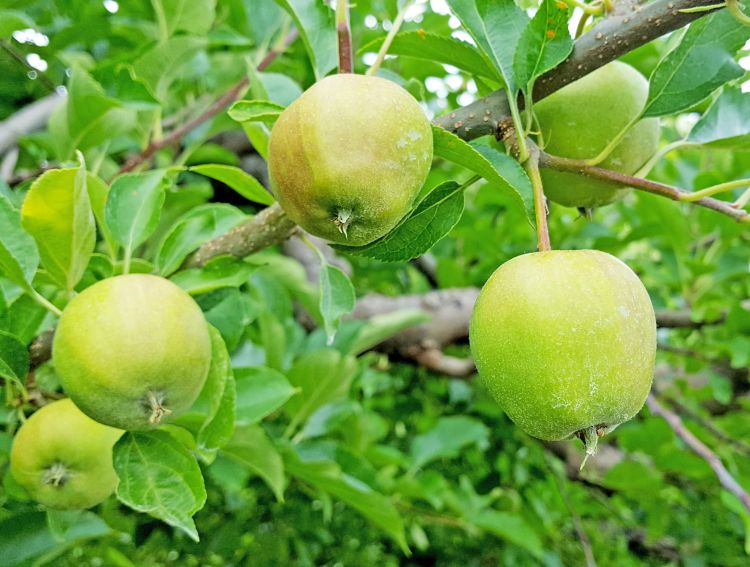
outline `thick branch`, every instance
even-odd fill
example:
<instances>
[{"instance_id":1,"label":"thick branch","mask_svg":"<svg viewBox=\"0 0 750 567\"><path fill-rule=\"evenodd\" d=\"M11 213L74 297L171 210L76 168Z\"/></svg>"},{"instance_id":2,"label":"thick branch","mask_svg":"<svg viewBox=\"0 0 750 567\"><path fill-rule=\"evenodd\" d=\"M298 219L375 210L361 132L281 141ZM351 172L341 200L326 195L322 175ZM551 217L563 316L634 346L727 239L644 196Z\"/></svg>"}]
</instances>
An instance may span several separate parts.
<instances>
[{"instance_id":1,"label":"thick branch","mask_svg":"<svg viewBox=\"0 0 750 567\"><path fill-rule=\"evenodd\" d=\"M124 173L132 170L155 154L159 150L178 142L187 134L222 111L227 106L236 100L244 91L248 87L249 81L248 77L244 77L218 99L205 111L159 140L153 140L143 151L126 161L118 173ZM298 33L295 29L287 37L284 44L284 49L271 49L257 66L256 70L261 71L268 67L297 37Z\"/></svg>"},{"instance_id":2,"label":"thick branch","mask_svg":"<svg viewBox=\"0 0 750 567\"><path fill-rule=\"evenodd\" d=\"M750 512L750 496L729 472L716 454L685 427L680 417L660 404L653 394L649 394L647 404L652 413L663 418L692 451L705 460L713 470L718 478L721 485L740 500L748 512Z\"/></svg>"},{"instance_id":3,"label":"thick branch","mask_svg":"<svg viewBox=\"0 0 750 567\"><path fill-rule=\"evenodd\" d=\"M684 12L684 10L715 5L717 0L656 0L642 5L630 2L620 2L615 12L595 25L592 29L577 40L572 53L563 63L536 81L533 100L539 100L624 54L711 12ZM504 90L499 90L471 104L436 119L436 124L451 131L468 140L495 133L500 124L511 116Z\"/></svg>"},{"instance_id":4,"label":"thick branch","mask_svg":"<svg viewBox=\"0 0 750 567\"><path fill-rule=\"evenodd\" d=\"M267 247L281 243L292 235L298 227L286 215L278 204L268 207L222 236L209 241L204 244L185 261L184 268L194 268L203 266L211 259L219 256L230 255L238 257L245 257Z\"/></svg>"},{"instance_id":5,"label":"thick branch","mask_svg":"<svg viewBox=\"0 0 750 567\"><path fill-rule=\"evenodd\" d=\"M18 138L28 133L43 127L46 123L54 110L65 100L65 96L55 92L40 99L26 106L0 123L0 154L4 153L15 144Z\"/></svg>"},{"instance_id":6,"label":"thick branch","mask_svg":"<svg viewBox=\"0 0 750 567\"><path fill-rule=\"evenodd\" d=\"M690 193L675 187L654 181L630 175L593 166L586 166L579 160L572 159L555 156L541 152L539 162L541 167L563 171L571 172L590 177L619 184L664 197L679 202L688 202L683 198ZM739 222L750 223L750 214L743 210L733 207L731 203L708 197L689 203L707 208L727 216Z\"/></svg>"}]
</instances>

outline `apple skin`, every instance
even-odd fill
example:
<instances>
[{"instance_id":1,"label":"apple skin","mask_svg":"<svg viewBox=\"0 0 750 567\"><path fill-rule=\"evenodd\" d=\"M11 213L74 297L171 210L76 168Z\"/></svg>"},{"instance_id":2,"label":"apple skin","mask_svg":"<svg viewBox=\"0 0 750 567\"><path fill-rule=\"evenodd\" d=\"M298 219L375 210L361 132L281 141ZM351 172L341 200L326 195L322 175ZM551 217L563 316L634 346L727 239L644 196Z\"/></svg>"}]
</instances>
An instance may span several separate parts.
<instances>
[{"instance_id":1,"label":"apple skin","mask_svg":"<svg viewBox=\"0 0 750 567\"><path fill-rule=\"evenodd\" d=\"M407 91L387 79L351 74L340 74L320 80L281 113L272 130L269 147L269 171L273 190L281 206L290 218L308 232L332 242L354 246L365 245L386 234L408 213L429 172L433 151L431 126L422 108Z\"/></svg>"},{"instance_id":2,"label":"apple skin","mask_svg":"<svg viewBox=\"0 0 750 567\"><path fill-rule=\"evenodd\" d=\"M652 382L656 347L655 315L648 293L637 276L619 259L598 250L538 252L519 256L500 266L485 284L475 305L470 327L470 343L479 373L490 393L509 417L529 435L545 440L559 440L592 432L600 436L633 417L643 406Z\"/></svg>"},{"instance_id":3,"label":"apple skin","mask_svg":"<svg viewBox=\"0 0 750 567\"><path fill-rule=\"evenodd\" d=\"M189 295L169 280L154 275L131 274L105 279L86 289L68 304L58 324L53 344L53 363L60 377L65 391L88 416L104 424L128 430L145 430L177 417L191 406L200 392L207 376L211 358L211 343L207 324L199 307Z\"/></svg>"},{"instance_id":4,"label":"apple skin","mask_svg":"<svg viewBox=\"0 0 750 567\"><path fill-rule=\"evenodd\" d=\"M642 111L648 97L648 81L634 68L624 63L615 61L572 83L534 105L534 111L539 123L545 145L544 150L549 154L576 159L588 159L596 157L621 130ZM596 208L617 201L632 189L574 173L542 169L541 173L545 194L551 200L565 206L585 208ZM599 167L633 175L659 149L659 118L645 118L636 123Z\"/></svg>"},{"instance_id":5,"label":"apple skin","mask_svg":"<svg viewBox=\"0 0 750 567\"><path fill-rule=\"evenodd\" d=\"M124 431L103 425L91 419L81 412L69 398L50 403L32 414L16 434L11 451L11 473L16 481L28 491L34 500L51 509L69 510L90 508L102 502L113 493L118 481L112 462L112 447Z\"/></svg>"}]
</instances>

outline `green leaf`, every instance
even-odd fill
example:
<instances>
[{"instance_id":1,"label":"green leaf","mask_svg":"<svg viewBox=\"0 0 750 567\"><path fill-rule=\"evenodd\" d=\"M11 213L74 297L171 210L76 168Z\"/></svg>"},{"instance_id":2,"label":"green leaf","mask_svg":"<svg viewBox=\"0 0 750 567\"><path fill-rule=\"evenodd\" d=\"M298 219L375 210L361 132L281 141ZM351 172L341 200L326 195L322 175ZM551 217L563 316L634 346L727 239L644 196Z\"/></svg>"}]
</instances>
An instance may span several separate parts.
<instances>
[{"instance_id":1,"label":"green leaf","mask_svg":"<svg viewBox=\"0 0 750 567\"><path fill-rule=\"evenodd\" d=\"M510 93L515 93L518 87L513 66L515 53L524 29L528 26L529 19L525 12L518 7L513 0L477 0L477 9L485 28L486 35L492 56Z\"/></svg>"},{"instance_id":2,"label":"green leaf","mask_svg":"<svg viewBox=\"0 0 750 567\"><path fill-rule=\"evenodd\" d=\"M154 0L158 4L165 21L168 37L179 31L197 35L204 35L208 33L212 26L215 16L215 10L216 0Z\"/></svg>"},{"instance_id":3,"label":"green leaf","mask_svg":"<svg viewBox=\"0 0 750 567\"><path fill-rule=\"evenodd\" d=\"M476 44L481 50L484 57L489 64L500 71L501 67L493 51L493 47L490 41L486 22L481 18L477 5L477 0L448 0L447 2L451 11L459 20L464 28L474 40Z\"/></svg>"},{"instance_id":4,"label":"green leaf","mask_svg":"<svg viewBox=\"0 0 750 567\"><path fill-rule=\"evenodd\" d=\"M455 135L442 128L433 126L434 155L458 164L480 175L492 185L509 195L518 206L522 207L525 211L530 223L534 224L533 197L530 181L517 161L502 153L486 146L469 144Z\"/></svg>"},{"instance_id":5,"label":"green leaf","mask_svg":"<svg viewBox=\"0 0 750 567\"><path fill-rule=\"evenodd\" d=\"M8 315L10 319L10 333L21 340L25 344L29 344L34 337L38 335L44 322L48 315L47 311L29 295L23 294L14 300L9 306Z\"/></svg>"},{"instance_id":6,"label":"green leaf","mask_svg":"<svg viewBox=\"0 0 750 567\"><path fill-rule=\"evenodd\" d=\"M191 35L178 35L155 45L138 58L133 65L133 70L137 79L143 81L153 96L160 100L165 100L170 86L177 77L183 66L191 61L196 54L206 45L208 39Z\"/></svg>"},{"instance_id":7,"label":"green leaf","mask_svg":"<svg viewBox=\"0 0 750 567\"><path fill-rule=\"evenodd\" d=\"M435 426L429 431L414 438L411 445L412 470L418 469L433 460L440 458L448 458L457 456L464 447L474 444L484 448L488 442L489 431L485 425L477 419L465 416L449 416L440 418Z\"/></svg>"},{"instance_id":8,"label":"green leaf","mask_svg":"<svg viewBox=\"0 0 750 567\"><path fill-rule=\"evenodd\" d=\"M25 29L33 29L36 27L34 22L30 19L28 15L23 12L15 10L0 10L0 39L10 39L14 31Z\"/></svg>"},{"instance_id":9,"label":"green leaf","mask_svg":"<svg viewBox=\"0 0 750 567\"><path fill-rule=\"evenodd\" d=\"M222 449L222 454L250 469L264 480L280 503L284 501L283 494L286 482L284 471L284 463L281 456L262 428L257 425L246 425L238 429L228 445Z\"/></svg>"},{"instance_id":10,"label":"green leaf","mask_svg":"<svg viewBox=\"0 0 750 567\"><path fill-rule=\"evenodd\" d=\"M337 399L345 397L357 370L356 360L333 349L325 349L306 354L297 359L287 373L287 377L290 383L300 389L301 393L288 401L285 407L286 412L292 419L288 431L292 433L297 425L303 423L316 410L323 405Z\"/></svg>"},{"instance_id":11,"label":"green leaf","mask_svg":"<svg viewBox=\"0 0 750 567\"><path fill-rule=\"evenodd\" d=\"M191 167L190 170L222 182L250 201L266 205L274 204L275 200L271 194L267 191L263 185L252 176L238 167L216 164L206 164Z\"/></svg>"},{"instance_id":12,"label":"green leaf","mask_svg":"<svg viewBox=\"0 0 750 567\"><path fill-rule=\"evenodd\" d=\"M405 537L404 523L394 504L389 498L374 490L361 481L343 472L337 463L329 461L303 461L297 453L290 449L284 452L284 462L288 473L349 505L378 527L385 531L401 548L405 553L409 552Z\"/></svg>"},{"instance_id":13,"label":"green leaf","mask_svg":"<svg viewBox=\"0 0 750 567\"><path fill-rule=\"evenodd\" d=\"M116 252L117 245L106 223L105 216L105 209L107 200L109 193L109 185L99 177L89 172L87 175L87 186L92 210L97 224L112 255Z\"/></svg>"},{"instance_id":14,"label":"green leaf","mask_svg":"<svg viewBox=\"0 0 750 567\"><path fill-rule=\"evenodd\" d=\"M105 220L114 240L125 248L126 257L130 257L135 248L145 241L155 230L159 221L165 198L163 182L167 170L155 170L144 173L129 173L119 176L111 185L105 209Z\"/></svg>"},{"instance_id":15,"label":"green leaf","mask_svg":"<svg viewBox=\"0 0 750 567\"><path fill-rule=\"evenodd\" d=\"M432 61L453 66L473 74L485 77L494 81L498 81L498 74L487 62L486 58L474 47L470 44L457 39L419 30L415 31L400 32L395 37L388 51L389 55L399 55ZM377 52L384 42L385 37L380 37L361 47L357 53Z\"/></svg>"},{"instance_id":16,"label":"green leaf","mask_svg":"<svg viewBox=\"0 0 750 567\"><path fill-rule=\"evenodd\" d=\"M232 436L234 430L236 394L229 357L226 346L220 333L217 329L209 324L209 330L212 348L211 355L211 363L205 384L194 406L205 408L204 419L196 439L197 448L202 456L210 461L214 457L216 450L226 444Z\"/></svg>"},{"instance_id":17,"label":"green leaf","mask_svg":"<svg viewBox=\"0 0 750 567\"><path fill-rule=\"evenodd\" d=\"M352 311L356 301L355 290L348 276L340 269L327 263L321 255L322 263L319 276L320 298L319 306L329 344L333 341L342 316Z\"/></svg>"},{"instance_id":18,"label":"green leaf","mask_svg":"<svg viewBox=\"0 0 750 567\"><path fill-rule=\"evenodd\" d=\"M234 103L228 111L228 115L235 121L242 124L250 122L260 122L272 125L285 108L284 106L271 101L259 100L241 100Z\"/></svg>"},{"instance_id":19,"label":"green leaf","mask_svg":"<svg viewBox=\"0 0 750 567\"><path fill-rule=\"evenodd\" d=\"M161 274L167 276L178 270L189 254L195 250L207 241L224 234L247 218L245 214L234 206L222 203L212 203L196 207L185 214L174 224L163 240L156 254L156 263Z\"/></svg>"},{"instance_id":20,"label":"green leaf","mask_svg":"<svg viewBox=\"0 0 750 567\"><path fill-rule=\"evenodd\" d=\"M205 505L206 493L203 478L198 464L192 454L174 438L164 431L126 432L115 445L113 457L114 468L120 480L117 489L117 496L123 503L137 511L149 514L185 532L192 539L198 542L199 538L192 516Z\"/></svg>"},{"instance_id":21,"label":"green leaf","mask_svg":"<svg viewBox=\"0 0 750 567\"><path fill-rule=\"evenodd\" d=\"M249 368L237 368L233 370L236 379L237 397L237 424L251 424L259 421L285 404L297 391L290 383L284 375L273 369L261 366Z\"/></svg>"},{"instance_id":22,"label":"green leaf","mask_svg":"<svg viewBox=\"0 0 750 567\"><path fill-rule=\"evenodd\" d=\"M38 267L39 255L34 239L21 226L21 214L4 195L0 195L0 274L27 291L31 291L31 283Z\"/></svg>"},{"instance_id":23,"label":"green leaf","mask_svg":"<svg viewBox=\"0 0 750 567\"><path fill-rule=\"evenodd\" d=\"M662 59L650 77L650 87L648 99L644 109L643 117L668 115L687 109L709 96L714 90L730 81L741 77L744 72L735 59L735 54L745 43L748 38L748 29L734 19L728 11L722 10L692 22L679 44Z\"/></svg>"},{"instance_id":24,"label":"green leaf","mask_svg":"<svg viewBox=\"0 0 750 567\"><path fill-rule=\"evenodd\" d=\"M202 267L179 271L169 279L191 295L206 293L224 287L238 287L246 283L252 273L256 268L255 266L235 257L223 256L212 259Z\"/></svg>"},{"instance_id":25,"label":"green leaf","mask_svg":"<svg viewBox=\"0 0 750 567\"><path fill-rule=\"evenodd\" d=\"M464 200L463 187L452 181L448 181L433 189L409 215L387 234L374 242L362 247L353 247L337 246L336 248L350 253L369 257L388 262L398 262L407 261L423 254L450 232L460 219L464 208Z\"/></svg>"},{"instance_id":26,"label":"green leaf","mask_svg":"<svg viewBox=\"0 0 750 567\"><path fill-rule=\"evenodd\" d=\"M29 370L29 360L28 351L25 344L19 340L16 336L4 331L0 331L0 377L21 383L24 382Z\"/></svg>"},{"instance_id":27,"label":"green leaf","mask_svg":"<svg viewBox=\"0 0 750 567\"><path fill-rule=\"evenodd\" d=\"M750 145L750 97L747 93L743 93L740 87L727 87L694 126L687 138L688 142L703 144L722 149L747 149Z\"/></svg>"},{"instance_id":28,"label":"green leaf","mask_svg":"<svg viewBox=\"0 0 750 567\"><path fill-rule=\"evenodd\" d=\"M9 307L5 296L5 292L0 284L0 331L6 331L10 329L10 318Z\"/></svg>"},{"instance_id":29,"label":"green leaf","mask_svg":"<svg viewBox=\"0 0 750 567\"><path fill-rule=\"evenodd\" d=\"M94 538L100 538L113 534L113 530L95 513L86 511L81 514L78 521L69 527L58 538L50 531L45 512L26 511L19 513L6 513L0 521L0 555L0 566L7 567L42 565L41 561L34 563L33 559L44 554L51 554L53 558L58 556L62 551L75 545L80 545Z\"/></svg>"},{"instance_id":30,"label":"green leaf","mask_svg":"<svg viewBox=\"0 0 750 567\"><path fill-rule=\"evenodd\" d=\"M309 56L316 79L320 79L337 66L337 37L333 10L322 0L276 0L279 5L286 10L293 19L296 27L299 31Z\"/></svg>"},{"instance_id":31,"label":"green leaf","mask_svg":"<svg viewBox=\"0 0 750 567\"><path fill-rule=\"evenodd\" d=\"M538 557L542 556L544 549L541 539L535 530L519 515L486 509L474 513L468 516L467 521L484 530L494 534L513 544L520 546Z\"/></svg>"},{"instance_id":32,"label":"green leaf","mask_svg":"<svg viewBox=\"0 0 750 567\"><path fill-rule=\"evenodd\" d=\"M567 4L553 0L544 0L533 18L523 31L518 41L518 47L515 53L513 65L516 80L519 87L528 93L536 78L560 64L571 52L573 48L573 43L568 30L569 9Z\"/></svg>"},{"instance_id":33,"label":"green leaf","mask_svg":"<svg viewBox=\"0 0 750 567\"><path fill-rule=\"evenodd\" d=\"M21 211L21 222L26 231L34 237L40 252L42 264L53 279L64 289L72 291L83 275L95 247L96 235L95 222L89 198L86 169L83 165L79 168L49 170L40 176L32 185L24 201Z\"/></svg>"}]
</instances>

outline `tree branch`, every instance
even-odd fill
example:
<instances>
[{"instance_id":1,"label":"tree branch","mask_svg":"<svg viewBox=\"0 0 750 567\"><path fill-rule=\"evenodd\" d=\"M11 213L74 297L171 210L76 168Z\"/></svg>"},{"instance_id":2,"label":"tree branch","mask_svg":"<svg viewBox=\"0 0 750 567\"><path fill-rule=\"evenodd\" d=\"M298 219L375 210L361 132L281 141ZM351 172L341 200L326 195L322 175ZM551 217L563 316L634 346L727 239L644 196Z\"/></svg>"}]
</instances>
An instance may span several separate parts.
<instances>
[{"instance_id":1,"label":"tree branch","mask_svg":"<svg viewBox=\"0 0 750 567\"><path fill-rule=\"evenodd\" d=\"M653 394L648 395L647 404L652 413L663 418L686 445L695 453L706 461L713 470L718 478L721 485L741 501L746 510L750 513L750 496L729 472L716 454L685 427L680 417L660 404Z\"/></svg>"},{"instance_id":2,"label":"tree branch","mask_svg":"<svg viewBox=\"0 0 750 567\"><path fill-rule=\"evenodd\" d=\"M127 160L120 170L119 174L131 171L154 155L159 150L178 142L187 134L222 111L227 106L237 99L249 85L249 77L244 77L213 103L208 109L198 116L177 128L161 139L152 141L143 151ZM271 49L257 66L256 70L261 71L268 67L298 36L298 32L294 29L286 38L282 49Z\"/></svg>"},{"instance_id":3,"label":"tree branch","mask_svg":"<svg viewBox=\"0 0 750 567\"><path fill-rule=\"evenodd\" d=\"M46 123L53 111L65 100L65 96L55 92L24 107L0 123L0 154L4 153L10 148L15 145L18 138L28 133L43 127Z\"/></svg>"},{"instance_id":4,"label":"tree branch","mask_svg":"<svg viewBox=\"0 0 750 567\"><path fill-rule=\"evenodd\" d=\"M679 202L686 202L706 208L730 217L738 222L750 223L750 214L742 209L735 208L732 203L708 197L693 201L687 201L684 197L692 194L678 188L650 180L594 166L587 166L579 160L560 157L541 152L539 159L540 167L576 173L586 176L615 183L664 197Z\"/></svg>"},{"instance_id":5,"label":"tree branch","mask_svg":"<svg viewBox=\"0 0 750 567\"><path fill-rule=\"evenodd\" d=\"M680 28L694 20L715 11L684 12L691 9L715 5L716 0L657 0L643 4L628 0L618 3L614 13L598 22L593 28L575 41L572 53L564 62L537 80L534 89L534 100L538 101L567 85L625 54L665 34ZM437 118L434 123L468 140L495 133L499 125L511 116L505 91L499 90L475 102Z\"/></svg>"}]
</instances>

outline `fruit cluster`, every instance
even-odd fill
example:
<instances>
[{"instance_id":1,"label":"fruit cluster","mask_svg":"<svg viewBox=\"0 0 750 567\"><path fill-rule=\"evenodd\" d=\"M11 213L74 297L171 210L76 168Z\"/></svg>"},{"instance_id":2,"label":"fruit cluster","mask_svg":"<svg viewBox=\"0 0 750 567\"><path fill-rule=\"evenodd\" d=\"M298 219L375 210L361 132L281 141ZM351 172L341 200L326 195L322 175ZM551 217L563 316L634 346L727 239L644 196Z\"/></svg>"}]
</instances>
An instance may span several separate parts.
<instances>
[{"instance_id":1,"label":"fruit cluster","mask_svg":"<svg viewBox=\"0 0 750 567\"><path fill-rule=\"evenodd\" d=\"M190 296L170 281L153 275L132 274L105 279L89 287L69 303L59 321L53 344L53 362L68 398L46 405L30 417L15 437L11 455L11 471L14 479L28 491L35 500L53 509L88 508L101 502L113 492L118 480L112 465L112 447L125 430L146 430L177 417L190 407L199 395L207 376L211 360L211 343L207 324L199 307Z\"/></svg>"}]
</instances>

